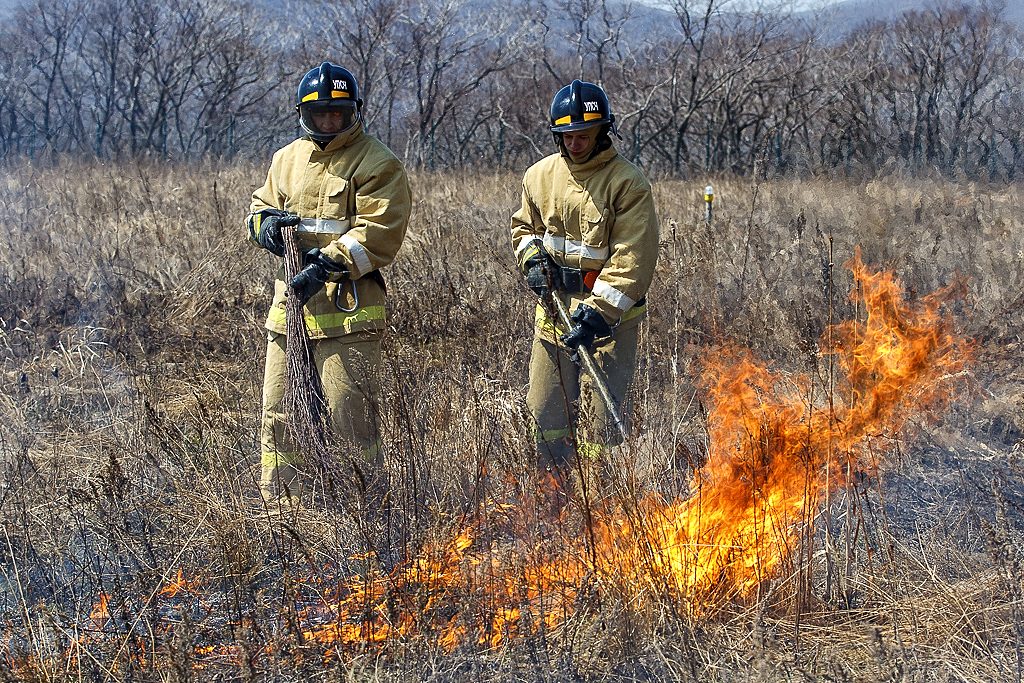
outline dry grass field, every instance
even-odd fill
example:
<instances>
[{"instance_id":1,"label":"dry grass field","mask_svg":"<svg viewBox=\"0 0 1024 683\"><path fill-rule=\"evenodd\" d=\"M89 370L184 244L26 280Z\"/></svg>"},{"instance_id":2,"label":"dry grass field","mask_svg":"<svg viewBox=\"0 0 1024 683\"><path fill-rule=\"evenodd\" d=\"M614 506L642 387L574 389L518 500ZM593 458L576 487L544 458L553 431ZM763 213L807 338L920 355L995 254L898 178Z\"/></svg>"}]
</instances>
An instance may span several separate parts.
<instances>
[{"instance_id":1,"label":"dry grass field","mask_svg":"<svg viewBox=\"0 0 1024 683\"><path fill-rule=\"evenodd\" d=\"M344 494L351 472L343 466L309 473L313 491L291 515L272 515L259 500L257 425L273 257L248 245L241 220L266 169L249 166L66 163L47 167L25 164L0 172L0 283L0 681L1020 681L1024 667L1022 534L1024 526L1024 469L1020 460L1024 302L1024 212L1022 188L894 177L867 182L716 177L713 221L704 222L703 179L655 183L663 247L642 338L629 441L607 455L603 477L556 521L544 516L524 400L534 300L515 269L505 227L518 199L520 176L413 175L414 215L407 242L386 275L390 298L381 407L393 512L387 527L356 518ZM872 366L858 350L875 320L888 324L888 345ZM868 294L891 276L903 287L873 310ZM372 551L385 544L397 547L398 565L381 566ZM913 340L924 350L912 359L894 355ZM860 247L864 271L845 268ZM726 535L744 514L751 523Z\"/></svg>"}]
</instances>

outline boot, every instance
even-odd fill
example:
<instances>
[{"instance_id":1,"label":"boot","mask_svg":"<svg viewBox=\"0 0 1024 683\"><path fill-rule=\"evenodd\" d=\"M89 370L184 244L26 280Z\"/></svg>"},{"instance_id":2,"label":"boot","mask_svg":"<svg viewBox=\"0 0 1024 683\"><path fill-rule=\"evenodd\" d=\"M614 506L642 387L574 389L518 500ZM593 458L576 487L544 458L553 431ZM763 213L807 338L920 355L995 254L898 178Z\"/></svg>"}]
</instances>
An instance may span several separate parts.
<instances>
[{"instance_id":1,"label":"boot","mask_svg":"<svg viewBox=\"0 0 1024 683\"><path fill-rule=\"evenodd\" d=\"M573 479L572 464L575 452L571 442L567 437L538 444L538 482L546 510L542 511L542 517L546 519L547 527L559 522L573 494Z\"/></svg>"},{"instance_id":2,"label":"boot","mask_svg":"<svg viewBox=\"0 0 1024 683\"><path fill-rule=\"evenodd\" d=\"M300 474L293 465L262 466L260 489L265 504L269 507L280 510L289 509L297 505L300 499L303 486Z\"/></svg>"}]
</instances>

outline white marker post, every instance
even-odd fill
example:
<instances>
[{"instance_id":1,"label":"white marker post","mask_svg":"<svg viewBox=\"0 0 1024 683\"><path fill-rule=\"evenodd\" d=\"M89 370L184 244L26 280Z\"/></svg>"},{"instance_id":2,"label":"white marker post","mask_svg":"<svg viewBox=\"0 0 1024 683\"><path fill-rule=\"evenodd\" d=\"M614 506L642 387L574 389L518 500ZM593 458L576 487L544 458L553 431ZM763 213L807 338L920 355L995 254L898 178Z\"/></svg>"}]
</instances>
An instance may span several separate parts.
<instances>
[{"instance_id":1,"label":"white marker post","mask_svg":"<svg viewBox=\"0 0 1024 683\"><path fill-rule=\"evenodd\" d=\"M713 189L712 185L707 185L705 189L704 200L705 198L706 206L705 221L707 226L710 226L712 219Z\"/></svg>"}]
</instances>

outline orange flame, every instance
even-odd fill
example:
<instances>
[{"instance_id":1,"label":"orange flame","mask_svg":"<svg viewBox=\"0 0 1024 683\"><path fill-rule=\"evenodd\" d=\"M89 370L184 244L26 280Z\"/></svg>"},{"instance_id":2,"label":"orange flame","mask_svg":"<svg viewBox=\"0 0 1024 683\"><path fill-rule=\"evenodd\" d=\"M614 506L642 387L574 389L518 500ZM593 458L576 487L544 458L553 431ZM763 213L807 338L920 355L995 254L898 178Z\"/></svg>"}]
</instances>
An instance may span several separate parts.
<instances>
[{"instance_id":1,"label":"orange flame","mask_svg":"<svg viewBox=\"0 0 1024 683\"><path fill-rule=\"evenodd\" d=\"M863 310L863 318L829 328L821 341L826 354L834 354L846 378L837 387L844 400L834 401L829 394L821 406L815 404L815 383L808 377L774 373L742 349L718 349L704 357L702 384L713 406L708 422L710 448L707 464L693 476L690 499L667 505L649 500L642 510L643 518L624 525L632 540L634 566L645 558L659 580L668 578L677 595L692 599L745 595L771 577L780 564L791 557L802 533L810 528L824 493L842 484L853 471L862 469L858 457L866 438L898 434L914 408L934 407L943 400L971 359L971 345L952 333L952 320L939 314L939 306L965 290L962 280L912 305L903 299L901 285L890 272L869 273L858 254L847 263L858 285L851 297ZM609 561L629 543L620 538L608 541L613 549Z\"/></svg>"},{"instance_id":2,"label":"orange flame","mask_svg":"<svg viewBox=\"0 0 1024 683\"><path fill-rule=\"evenodd\" d=\"M183 591L189 591L194 592L206 584L206 580L199 577L194 577L190 579L184 578L182 569L179 568L175 579L166 582L163 587L159 590L159 594L169 596L174 596Z\"/></svg>"},{"instance_id":3,"label":"orange flame","mask_svg":"<svg viewBox=\"0 0 1024 683\"><path fill-rule=\"evenodd\" d=\"M98 601L94 606L90 614L90 618L93 628L97 630L102 629L105 622L110 616L108 611L109 597L106 593L100 593Z\"/></svg>"}]
</instances>

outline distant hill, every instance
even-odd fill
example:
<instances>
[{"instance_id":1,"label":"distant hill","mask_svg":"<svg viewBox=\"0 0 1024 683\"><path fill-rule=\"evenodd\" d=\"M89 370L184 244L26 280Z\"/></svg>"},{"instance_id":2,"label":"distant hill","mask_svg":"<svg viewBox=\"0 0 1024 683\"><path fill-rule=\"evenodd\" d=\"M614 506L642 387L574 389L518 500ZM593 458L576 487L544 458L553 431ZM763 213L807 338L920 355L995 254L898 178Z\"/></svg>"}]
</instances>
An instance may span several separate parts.
<instances>
[{"instance_id":1,"label":"distant hill","mask_svg":"<svg viewBox=\"0 0 1024 683\"><path fill-rule=\"evenodd\" d=\"M832 0L818 0L819 9L815 11L808 10L795 12L792 18L798 22L818 21L827 39L838 40L869 20L891 20L910 10L924 10L941 2L960 2L970 5L980 4L981 0L843 0L836 2ZM677 28L676 19L673 13L657 7L657 0L640 0L641 4L636 5L630 28L627 32L627 40L675 33ZM1024 27L1024 0L1003 0L1005 4L1004 18ZM555 23L562 28L568 28L568 23ZM730 3L727 7L737 7L736 3Z\"/></svg>"},{"instance_id":2,"label":"distant hill","mask_svg":"<svg viewBox=\"0 0 1024 683\"><path fill-rule=\"evenodd\" d=\"M828 36L835 38L842 37L868 20L891 20L910 10L923 10L936 5L935 0L847 0L830 5L819 12L820 20ZM1007 0L1004 15L1005 19L1024 25L1024 0ZM802 12L803 17L810 17L813 12ZM966 4L978 4L970 0L966 0Z\"/></svg>"}]
</instances>

